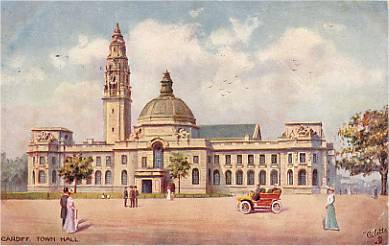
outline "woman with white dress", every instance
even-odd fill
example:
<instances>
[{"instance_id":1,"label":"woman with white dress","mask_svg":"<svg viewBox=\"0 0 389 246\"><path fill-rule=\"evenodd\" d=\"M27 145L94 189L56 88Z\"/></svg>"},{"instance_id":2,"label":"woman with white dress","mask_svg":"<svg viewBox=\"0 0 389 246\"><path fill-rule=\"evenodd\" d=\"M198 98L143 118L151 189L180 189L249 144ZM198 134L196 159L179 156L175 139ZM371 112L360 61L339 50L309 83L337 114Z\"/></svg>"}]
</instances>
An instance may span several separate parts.
<instances>
[{"instance_id":1,"label":"woman with white dress","mask_svg":"<svg viewBox=\"0 0 389 246\"><path fill-rule=\"evenodd\" d=\"M68 233L72 233L76 232L77 229L75 212L76 212L73 198L69 195L68 199L67 200L67 213L64 226L64 230Z\"/></svg>"},{"instance_id":2,"label":"woman with white dress","mask_svg":"<svg viewBox=\"0 0 389 246\"><path fill-rule=\"evenodd\" d=\"M171 200L171 188L170 184L168 184L167 189L167 200Z\"/></svg>"},{"instance_id":3,"label":"woman with white dress","mask_svg":"<svg viewBox=\"0 0 389 246\"><path fill-rule=\"evenodd\" d=\"M324 230L333 230L338 231L340 230L336 219L335 209L334 205L335 199L334 191L335 191L332 187L328 187L327 192L328 194L326 206L326 215L324 220L323 223Z\"/></svg>"}]
</instances>

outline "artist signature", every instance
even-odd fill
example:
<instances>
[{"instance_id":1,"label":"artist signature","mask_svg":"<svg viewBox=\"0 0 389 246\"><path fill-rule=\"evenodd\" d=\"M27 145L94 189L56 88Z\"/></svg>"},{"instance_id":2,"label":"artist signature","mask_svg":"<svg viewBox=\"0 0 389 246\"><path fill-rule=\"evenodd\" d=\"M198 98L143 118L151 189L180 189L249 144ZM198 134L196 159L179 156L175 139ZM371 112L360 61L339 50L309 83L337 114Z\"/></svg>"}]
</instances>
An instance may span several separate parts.
<instances>
[{"instance_id":1,"label":"artist signature","mask_svg":"<svg viewBox=\"0 0 389 246\"><path fill-rule=\"evenodd\" d=\"M375 239L374 243L377 244L383 244L383 234L387 234L388 232L388 227L379 227L381 228L377 228L371 229L365 232L362 233L367 235L365 236L370 239Z\"/></svg>"}]
</instances>

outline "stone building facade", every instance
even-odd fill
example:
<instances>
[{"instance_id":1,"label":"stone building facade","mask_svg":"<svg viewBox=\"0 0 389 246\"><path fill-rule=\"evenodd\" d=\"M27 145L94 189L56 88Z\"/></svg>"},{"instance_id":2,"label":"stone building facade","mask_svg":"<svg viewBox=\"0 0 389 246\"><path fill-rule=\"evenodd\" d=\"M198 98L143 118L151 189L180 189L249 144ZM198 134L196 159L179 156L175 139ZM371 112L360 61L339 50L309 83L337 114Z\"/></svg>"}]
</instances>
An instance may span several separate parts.
<instances>
[{"instance_id":1,"label":"stone building facade","mask_svg":"<svg viewBox=\"0 0 389 246\"><path fill-rule=\"evenodd\" d=\"M28 146L28 191L52 191L59 190L66 184L58 175L58 170L64 163L66 157L80 154L92 157L94 171L90 178L81 181L78 186L81 191L96 191L100 192L121 191L126 185L137 185L142 193L164 193L170 176L167 170L171 153L180 152L186 156L191 164L189 175L181 181L181 192L193 193L229 192L234 193L252 190L259 184L265 187L279 186L287 192L298 193L311 193L323 191L325 185L333 185L335 177L335 161L333 145L326 142L321 122L304 122L286 123L283 133L276 140L261 140L260 124L204 125L198 125L192 111L183 100L175 96L173 90L173 82L168 71L164 73L160 85L160 95L146 104L140 114L134 127L131 126L131 99L130 73L124 40L118 25L114 29L105 68L103 100L104 118L104 141L87 140L81 143L74 143L72 130L61 127L33 127L31 140Z\"/></svg>"}]
</instances>

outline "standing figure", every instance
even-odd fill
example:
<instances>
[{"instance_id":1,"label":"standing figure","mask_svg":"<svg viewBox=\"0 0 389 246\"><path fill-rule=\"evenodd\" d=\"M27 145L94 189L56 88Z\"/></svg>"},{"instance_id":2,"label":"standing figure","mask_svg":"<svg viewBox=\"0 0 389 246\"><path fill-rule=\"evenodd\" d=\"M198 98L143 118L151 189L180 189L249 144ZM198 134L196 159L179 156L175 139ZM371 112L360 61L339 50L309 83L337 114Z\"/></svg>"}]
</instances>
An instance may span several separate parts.
<instances>
[{"instance_id":1,"label":"standing figure","mask_svg":"<svg viewBox=\"0 0 389 246\"><path fill-rule=\"evenodd\" d=\"M167 200L171 200L171 187L170 182L167 186Z\"/></svg>"},{"instance_id":2,"label":"standing figure","mask_svg":"<svg viewBox=\"0 0 389 246\"><path fill-rule=\"evenodd\" d=\"M76 211L73 198L70 195L70 193L68 193L69 195L67 201L67 213L64 226L64 230L68 233L72 233L76 232L77 228L76 219Z\"/></svg>"},{"instance_id":3,"label":"standing figure","mask_svg":"<svg viewBox=\"0 0 389 246\"><path fill-rule=\"evenodd\" d=\"M253 197L254 202L255 201L258 201L260 198L260 194L261 188L259 183L256 188L255 193Z\"/></svg>"},{"instance_id":4,"label":"standing figure","mask_svg":"<svg viewBox=\"0 0 389 246\"><path fill-rule=\"evenodd\" d=\"M124 189L123 195L124 203L124 207L127 207L128 194L127 185Z\"/></svg>"},{"instance_id":5,"label":"standing figure","mask_svg":"<svg viewBox=\"0 0 389 246\"><path fill-rule=\"evenodd\" d=\"M134 186L130 186L130 190L129 194L130 198L130 206L132 209L135 205L135 195Z\"/></svg>"},{"instance_id":6,"label":"standing figure","mask_svg":"<svg viewBox=\"0 0 389 246\"><path fill-rule=\"evenodd\" d=\"M137 189L137 186L134 186L134 195L135 195L134 199L135 207L138 207L138 197L139 193Z\"/></svg>"},{"instance_id":7,"label":"standing figure","mask_svg":"<svg viewBox=\"0 0 389 246\"><path fill-rule=\"evenodd\" d=\"M340 230L338 225L337 223L334 204L335 201L334 188L330 187L328 187L327 192L328 194L326 206L326 214L325 218L323 222L323 226L325 230L333 230L338 231Z\"/></svg>"},{"instance_id":8,"label":"standing figure","mask_svg":"<svg viewBox=\"0 0 389 246\"><path fill-rule=\"evenodd\" d=\"M60 199L61 212L60 216L62 220L62 229L64 225L67 213L67 200L69 196L69 191L67 187L66 186L63 190L63 194Z\"/></svg>"},{"instance_id":9,"label":"standing figure","mask_svg":"<svg viewBox=\"0 0 389 246\"><path fill-rule=\"evenodd\" d=\"M171 184L171 189L170 187L171 193L171 200L174 200L175 196L175 184L173 181Z\"/></svg>"}]
</instances>

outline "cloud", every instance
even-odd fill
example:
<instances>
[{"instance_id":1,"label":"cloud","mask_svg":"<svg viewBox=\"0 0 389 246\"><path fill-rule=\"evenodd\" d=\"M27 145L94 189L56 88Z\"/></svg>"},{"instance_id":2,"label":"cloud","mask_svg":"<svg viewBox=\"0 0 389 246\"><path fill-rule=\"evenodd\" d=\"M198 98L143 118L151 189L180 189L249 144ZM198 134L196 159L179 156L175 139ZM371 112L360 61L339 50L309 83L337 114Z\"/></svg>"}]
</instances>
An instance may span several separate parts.
<instances>
[{"instance_id":1,"label":"cloud","mask_svg":"<svg viewBox=\"0 0 389 246\"><path fill-rule=\"evenodd\" d=\"M249 41L252 34L262 23L257 17L247 17L243 23L239 20L235 18L230 18L231 28L225 28L223 27L216 30L211 33L209 38L211 43L216 46L227 45L231 46L240 43L247 44Z\"/></svg>"},{"instance_id":2,"label":"cloud","mask_svg":"<svg viewBox=\"0 0 389 246\"><path fill-rule=\"evenodd\" d=\"M91 40L85 35L80 34L78 38L78 44L62 52L54 51L56 52L51 52L50 57L53 66L59 69L62 69L66 66L70 64L75 65L96 65L100 63L101 59L107 56L109 43L108 39L96 38Z\"/></svg>"},{"instance_id":3,"label":"cloud","mask_svg":"<svg viewBox=\"0 0 389 246\"><path fill-rule=\"evenodd\" d=\"M1 84L4 86L13 86L22 84L25 85L29 85L40 82L44 81L47 77L46 73L41 66L40 68L35 64L31 64L29 60L26 56L20 55L15 55L5 66L2 70L1 75Z\"/></svg>"},{"instance_id":4,"label":"cloud","mask_svg":"<svg viewBox=\"0 0 389 246\"><path fill-rule=\"evenodd\" d=\"M189 15L193 18L195 18L199 16L204 10L204 8L197 8L199 9L194 9L189 12Z\"/></svg>"}]
</instances>

